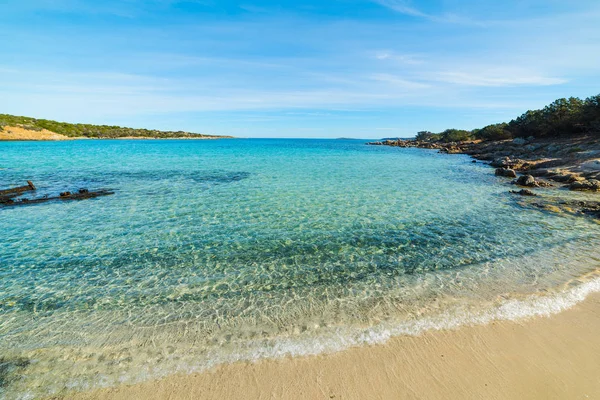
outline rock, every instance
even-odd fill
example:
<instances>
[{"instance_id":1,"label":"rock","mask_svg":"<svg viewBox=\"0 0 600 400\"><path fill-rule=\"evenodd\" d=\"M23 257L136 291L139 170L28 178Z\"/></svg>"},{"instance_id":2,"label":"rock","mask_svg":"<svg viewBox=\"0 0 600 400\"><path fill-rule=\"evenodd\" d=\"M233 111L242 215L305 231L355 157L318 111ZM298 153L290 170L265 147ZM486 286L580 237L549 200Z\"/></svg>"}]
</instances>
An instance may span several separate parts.
<instances>
[{"instance_id":1,"label":"rock","mask_svg":"<svg viewBox=\"0 0 600 400\"><path fill-rule=\"evenodd\" d=\"M523 189L519 191L512 190L514 191L510 191L510 193L517 194L523 196L537 196L535 193L528 189Z\"/></svg>"},{"instance_id":2,"label":"rock","mask_svg":"<svg viewBox=\"0 0 600 400\"><path fill-rule=\"evenodd\" d=\"M536 181L534 177L530 175L523 175L517 179L516 184L520 186L533 187L537 186Z\"/></svg>"},{"instance_id":3,"label":"rock","mask_svg":"<svg viewBox=\"0 0 600 400\"><path fill-rule=\"evenodd\" d=\"M568 173L561 173L554 175L549 179L556 181L556 182L567 183L572 183L576 182L581 179L580 177L574 174Z\"/></svg>"},{"instance_id":4,"label":"rock","mask_svg":"<svg viewBox=\"0 0 600 400\"><path fill-rule=\"evenodd\" d=\"M493 167L505 167L505 168L509 166L511 161L509 157L505 156L505 157L498 158L491 162L490 165Z\"/></svg>"},{"instance_id":5,"label":"rock","mask_svg":"<svg viewBox=\"0 0 600 400\"><path fill-rule=\"evenodd\" d=\"M549 170L545 169L533 169L528 171L529 174L535 177L540 177L549 175Z\"/></svg>"},{"instance_id":6,"label":"rock","mask_svg":"<svg viewBox=\"0 0 600 400\"><path fill-rule=\"evenodd\" d=\"M523 138L518 137L518 138L513 139L513 143L519 145L523 145L527 144L527 140Z\"/></svg>"},{"instance_id":7,"label":"rock","mask_svg":"<svg viewBox=\"0 0 600 400\"><path fill-rule=\"evenodd\" d=\"M516 172L514 170L507 168L497 168L495 171L495 175L498 176L502 176L512 178L516 178L517 176Z\"/></svg>"},{"instance_id":8,"label":"rock","mask_svg":"<svg viewBox=\"0 0 600 400\"><path fill-rule=\"evenodd\" d=\"M546 181L540 180L536 180L536 186L541 187L552 187L555 186Z\"/></svg>"},{"instance_id":9,"label":"rock","mask_svg":"<svg viewBox=\"0 0 600 400\"><path fill-rule=\"evenodd\" d=\"M580 166L581 169L591 171L600 171L600 159L593 159L595 160L590 160L583 163Z\"/></svg>"},{"instance_id":10,"label":"rock","mask_svg":"<svg viewBox=\"0 0 600 400\"><path fill-rule=\"evenodd\" d=\"M600 181L595 179L589 179L591 180L577 181L572 183L569 187L570 190L585 191L589 190L590 191L600 191Z\"/></svg>"},{"instance_id":11,"label":"rock","mask_svg":"<svg viewBox=\"0 0 600 400\"><path fill-rule=\"evenodd\" d=\"M477 163L477 160L472 160L472 163Z\"/></svg>"}]
</instances>

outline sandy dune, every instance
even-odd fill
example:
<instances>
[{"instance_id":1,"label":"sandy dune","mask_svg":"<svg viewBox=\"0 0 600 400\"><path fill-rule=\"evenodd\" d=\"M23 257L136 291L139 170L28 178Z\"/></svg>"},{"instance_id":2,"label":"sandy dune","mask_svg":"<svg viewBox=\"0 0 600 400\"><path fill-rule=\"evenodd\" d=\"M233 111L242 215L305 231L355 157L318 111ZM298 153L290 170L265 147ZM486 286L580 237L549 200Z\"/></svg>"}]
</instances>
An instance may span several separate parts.
<instances>
[{"instance_id":1,"label":"sandy dune","mask_svg":"<svg viewBox=\"0 0 600 400\"><path fill-rule=\"evenodd\" d=\"M72 138L46 130L37 131L15 126L4 126L0 132L0 141L48 141L71 140Z\"/></svg>"}]
</instances>

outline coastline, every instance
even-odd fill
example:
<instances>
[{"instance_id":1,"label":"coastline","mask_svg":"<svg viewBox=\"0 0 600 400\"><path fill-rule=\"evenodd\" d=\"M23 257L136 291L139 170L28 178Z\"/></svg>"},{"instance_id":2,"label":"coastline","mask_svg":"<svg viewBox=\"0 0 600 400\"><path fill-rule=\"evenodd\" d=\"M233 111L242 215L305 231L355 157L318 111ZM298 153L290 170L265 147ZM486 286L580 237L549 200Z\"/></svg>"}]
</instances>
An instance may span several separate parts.
<instances>
[{"instance_id":1,"label":"coastline","mask_svg":"<svg viewBox=\"0 0 600 400\"><path fill-rule=\"evenodd\" d=\"M18 126L0 126L0 142L29 141L37 142L38 141L52 142L59 141L86 140L205 140L228 139L233 139L233 136L219 136L205 135L194 137L187 136L175 137L132 136L114 137L92 137L78 136L74 137L62 135L45 129L37 130L28 129Z\"/></svg>"},{"instance_id":2,"label":"coastline","mask_svg":"<svg viewBox=\"0 0 600 400\"><path fill-rule=\"evenodd\" d=\"M473 140L461 142L440 142L409 139L386 140L366 143L369 145L436 150L444 154L466 154L473 158L473 163L482 162L494 168L496 176L516 189L509 192L520 197L519 204L524 207L579 216L589 216L600 222L600 203L595 196L600 190L600 138L583 134L571 137L536 138L491 141ZM542 192L535 191L543 188Z\"/></svg>"},{"instance_id":3,"label":"coastline","mask_svg":"<svg viewBox=\"0 0 600 400\"><path fill-rule=\"evenodd\" d=\"M54 138L48 139L28 139L18 138L12 139L0 138L0 142L55 142L66 141L89 140L208 140L231 139L235 139L235 137L230 137L227 136L223 137L192 137L170 138L148 137L129 137L107 138L72 137L59 138L55 139Z\"/></svg>"},{"instance_id":4,"label":"coastline","mask_svg":"<svg viewBox=\"0 0 600 400\"><path fill-rule=\"evenodd\" d=\"M600 293L592 293L583 301L566 310L548 317L540 316L518 321L495 321L485 325L461 327L455 330L428 331L418 336L401 336L392 338L384 344L361 346L331 354L223 365L206 372L188 375L180 374L157 380L131 385L70 394L65 399L127 399L132 398L163 399L201 398L206 399L239 398L255 399L262 398L302 399L310 398L359 399L363 398L476 399L482 398L504 399L591 398L600 395L600 362L597 357L600 351Z\"/></svg>"}]
</instances>

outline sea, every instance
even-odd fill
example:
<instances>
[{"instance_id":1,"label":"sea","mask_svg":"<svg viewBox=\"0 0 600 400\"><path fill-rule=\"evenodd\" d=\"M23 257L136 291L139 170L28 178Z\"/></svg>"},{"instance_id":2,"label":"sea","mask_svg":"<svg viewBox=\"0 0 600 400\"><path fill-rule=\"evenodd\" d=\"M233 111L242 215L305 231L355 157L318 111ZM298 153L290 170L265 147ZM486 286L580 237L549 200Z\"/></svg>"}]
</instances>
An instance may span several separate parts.
<instances>
[{"instance_id":1,"label":"sea","mask_svg":"<svg viewBox=\"0 0 600 400\"><path fill-rule=\"evenodd\" d=\"M447 155L431 150L367 145L363 140L272 139L227 139L219 140L79 140L59 142L0 142L0 189L33 181L38 189L27 197L54 196L63 191L110 189L115 195L79 201L54 201L24 206L0 207L0 399L29 399L145 381L174 374L199 372L226 363L330 353L354 347L382 343L392 337L508 319L524 319L564 311L600 288L600 224L592 219L530 208L510 192L510 179L495 177L493 169L464 155ZM555 189L538 189L540 195L571 194Z\"/></svg>"}]
</instances>

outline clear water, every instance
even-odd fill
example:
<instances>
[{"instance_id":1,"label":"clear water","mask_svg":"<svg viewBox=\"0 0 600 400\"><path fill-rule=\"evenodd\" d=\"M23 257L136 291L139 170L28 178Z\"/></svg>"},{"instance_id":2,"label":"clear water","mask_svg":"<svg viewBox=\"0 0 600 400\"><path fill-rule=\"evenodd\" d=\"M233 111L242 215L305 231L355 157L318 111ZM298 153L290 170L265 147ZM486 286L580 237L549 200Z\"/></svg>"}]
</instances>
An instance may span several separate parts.
<instances>
[{"instance_id":1,"label":"clear water","mask_svg":"<svg viewBox=\"0 0 600 400\"><path fill-rule=\"evenodd\" d=\"M257 140L205 141L78 141L47 143L19 142L0 143L0 186L21 185L27 178L36 182L39 196L82 187L115 189L116 195L78 202L61 202L0 209L0 398L33 397L154 378L181 371L197 371L225 362L333 351L355 345L379 341L396 334L417 334L426 330L555 311L565 307L599 285L595 271L600 265L600 225L594 221L522 208L508 192L506 181L493 175L493 169L459 155L443 155L427 150L367 146L360 140Z\"/></svg>"}]
</instances>

